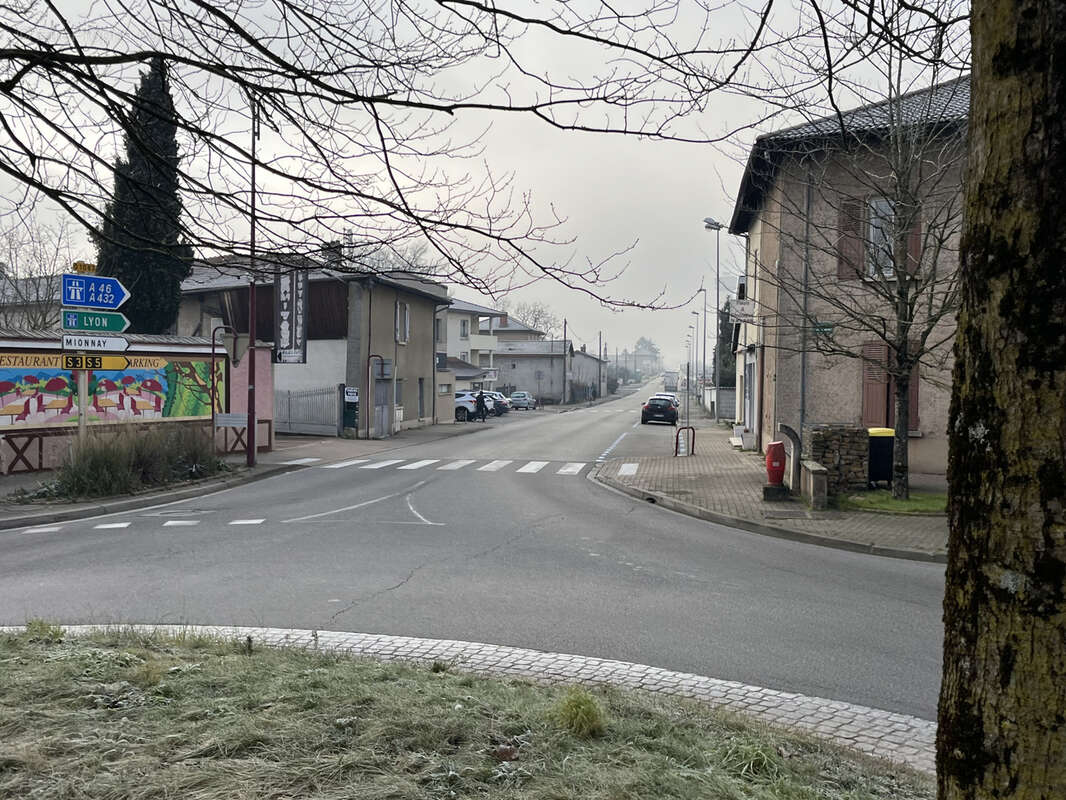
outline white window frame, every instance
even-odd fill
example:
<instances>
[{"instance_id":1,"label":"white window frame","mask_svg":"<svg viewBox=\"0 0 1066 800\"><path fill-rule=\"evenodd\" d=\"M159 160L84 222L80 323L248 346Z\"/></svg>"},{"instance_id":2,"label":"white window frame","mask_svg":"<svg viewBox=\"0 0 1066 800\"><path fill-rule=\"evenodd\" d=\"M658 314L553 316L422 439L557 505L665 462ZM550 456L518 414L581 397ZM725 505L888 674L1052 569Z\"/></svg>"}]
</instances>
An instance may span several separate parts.
<instances>
[{"instance_id":1,"label":"white window frame","mask_svg":"<svg viewBox=\"0 0 1066 800\"><path fill-rule=\"evenodd\" d=\"M410 331L410 313L409 304L401 301L396 301L395 314L395 334L396 342L400 344L405 344L409 341Z\"/></svg>"},{"instance_id":2,"label":"white window frame","mask_svg":"<svg viewBox=\"0 0 1066 800\"><path fill-rule=\"evenodd\" d=\"M469 319L465 318L461 318L459 321L460 326L459 331L460 339L469 339L470 323Z\"/></svg>"},{"instance_id":3,"label":"white window frame","mask_svg":"<svg viewBox=\"0 0 1066 800\"><path fill-rule=\"evenodd\" d=\"M449 394L453 393L453 383L442 383L438 385L438 394Z\"/></svg>"},{"instance_id":4,"label":"white window frame","mask_svg":"<svg viewBox=\"0 0 1066 800\"><path fill-rule=\"evenodd\" d=\"M894 238L896 222L894 204L891 199L881 196L873 196L867 202L866 240L865 245L866 279L894 280Z\"/></svg>"}]
</instances>

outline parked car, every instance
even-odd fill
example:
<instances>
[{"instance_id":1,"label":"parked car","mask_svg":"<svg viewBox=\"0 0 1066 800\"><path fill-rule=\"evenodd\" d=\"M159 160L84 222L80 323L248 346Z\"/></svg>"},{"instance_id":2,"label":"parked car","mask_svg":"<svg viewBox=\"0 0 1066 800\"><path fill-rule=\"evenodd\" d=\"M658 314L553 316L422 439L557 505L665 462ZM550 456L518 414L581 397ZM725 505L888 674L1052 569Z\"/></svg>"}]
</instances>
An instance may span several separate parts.
<instances>
[{"instance_id":1,"label":"parked car","mask_svg":"<svg viewBox=\"0 0 1066 800\"><path fill-rule=\"evenodd\" d=\"M666 392L660 392L662 393L657 393L652 397L660 398L664 398L669 399L672 403L675 409L679 408L680 401L677 395L672 393Z\"/></svg>"},{"instance_id":2,"label":"parked car","mask_svg":"<svg viewBox=\"0 0 1066 800\"><path fill-rule=\"evenodd\" d=\"M511 408L517 409L522 408L528 410L536 410L537 406L537 400L531 393L524 391L517 391L511 393L510 398Z\"/></svg>"},{"instance_id":3,"label":"parked car","mask_svg":"<svg viewBox=\"0 0 1066 800\"><path fill-rule=\"evenodd\" d=\"M658 421L667 422L676 426L678 417L678 411L669 398L665 397L653 396L642 406L641 415L641 423L646 424L652 421Z\"/></svg>"},{"instance_id":4,"label":"parked car","mask_svg":"<svg viewBox=\"0 0 1066 800\"><path fill-rule=\"evenodd\" d=\"M501 416L511 410L511 404L508 398L500 392L496 391L486 391L485 394L493 399L495 406L495 412L497 416Z\"/></svg>"},{"instance_id":5,"label":"parked car","mask_svg":"<svg viewBox=\"0 0 1066 800\"><path fill-rule=\"evenodd\" d=\"M455 417L456 421L463 422L477 418L476 403L477 391L467 390L455 392ZM491 395L486 392L485 397L486 407L489 414L494 413L494 401Z\"/></svg>"}]
</instances>

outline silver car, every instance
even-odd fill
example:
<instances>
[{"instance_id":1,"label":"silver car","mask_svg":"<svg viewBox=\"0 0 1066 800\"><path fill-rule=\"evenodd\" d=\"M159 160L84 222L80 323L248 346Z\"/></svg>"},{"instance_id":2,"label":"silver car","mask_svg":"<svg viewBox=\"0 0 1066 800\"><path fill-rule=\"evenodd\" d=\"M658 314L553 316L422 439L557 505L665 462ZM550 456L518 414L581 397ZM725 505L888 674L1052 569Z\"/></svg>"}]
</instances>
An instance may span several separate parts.
<instances>
[{"instance_id":1,"label":"silver car","mask_svg":"<svg viewBox=\"0 0 1066 800\"><path fill-rule=\"evenodd\" d=\"M516 409L536 410L537 404L536 398L530 393L525 391L511 392L510 399L511 408Z\"/></svg>"}]
</instances>

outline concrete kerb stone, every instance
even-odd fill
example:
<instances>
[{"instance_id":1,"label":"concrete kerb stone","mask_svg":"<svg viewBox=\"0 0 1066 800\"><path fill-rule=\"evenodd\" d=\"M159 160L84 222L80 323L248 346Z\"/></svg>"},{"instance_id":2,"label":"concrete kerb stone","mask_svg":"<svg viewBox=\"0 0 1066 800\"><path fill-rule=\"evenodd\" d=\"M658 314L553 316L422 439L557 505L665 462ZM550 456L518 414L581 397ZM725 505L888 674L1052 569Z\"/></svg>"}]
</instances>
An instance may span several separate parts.
<instances>
[{"instance_id":1,"label":"concrete kerb stone","mask_svg":"<svg viewBox=\"0 0 1066 800\"><path fill-rule=\"evenodd\" d=\"M262 480L287 472L304 468L300 465L283 465L279 464L221 479L211 479L181 488L116 499L107 499L96 502L73 504L69 507L53 506L38 513L0 519L0 531L23 527L61 522L88 517L119 513L198 497Z\"/></svg>"},{"instance_id":2,"label":"concrete kerb stone","mask_svg":"<svg viewBox=\"0 0 1066 800\"><path fill-rule=\"evenodd\" d=\"M882 546L817 535L768 525L744 518L726 515L674 498L662 493L627 485L601 474L602 470L598 467L588 472L588 478L609 489L646 502L650 501L654 504L675 512L706 521L766 536L847 551L908 560L935 563L946 563L947 559L945 553L933 553Z\"/></svg>"},{"instance_id":3,"label":"concrete kerb stone","mask_svg":"<svg viewBox=\"0 0 1066 800\"><path fill-rule=\"evenodd\" d=\"M935 773L935 722L833 700L770 689L627 662L480 643L334 631L229 626L132 624L115 626L83 625L62 626L69 635L77 636L117 629L149 634L205 636L243 641L249 637L261 646L294 647L375 660L420 663L445 662L464 672L487 676L515 676L547 684L613 685L688 698L755 719L764 724L792 729L929 774ZM0 632L22 632L23 626L0 626Z\"/></svg>"}]
</instances>

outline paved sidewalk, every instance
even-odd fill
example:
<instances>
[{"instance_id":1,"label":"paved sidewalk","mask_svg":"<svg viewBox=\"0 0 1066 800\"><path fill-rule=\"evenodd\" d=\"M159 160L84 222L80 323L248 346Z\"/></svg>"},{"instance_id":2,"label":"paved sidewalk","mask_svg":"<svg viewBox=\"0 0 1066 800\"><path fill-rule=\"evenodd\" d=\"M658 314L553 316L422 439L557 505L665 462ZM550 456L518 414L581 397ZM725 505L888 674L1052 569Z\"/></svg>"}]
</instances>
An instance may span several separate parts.
<instances>
[{"instance_id":1,"label":"paved sidewalk","mask_svg":"<svg viewBox=\"0 0 1066 800\"><path fill-rule=\"evenodd\" d=\"M948 530L946 516L895 515L869 512L811 511L800 501L764 502L761 490L766 481L764 455L734 450L729 443L729 429L712 426L697 427L695 455L684 457L663 456L613 459L602 464L594 479L627 493L697 517L769 535L882 555L945 562Z\"/></svg>"},{"instance_id":2,"label":"paved sidewalk","mask_svg":"<svg viewBox=\"0 0 1066 800\"><path fill-rule=\"evenodd\" d=\"M935 723L914 717L827 699L773 690L628 662L470 642L344 632L290 629L188 625L121 625L146 633L154 630L169 634L202 634L243 640L250 636L253 642L272 647L293 646L388 661L447 662L464 671L482 675L505 675L558 684L579 683L589 685L606 684L694 699L777 726L808 733L831 742L931 774L935 772ZM89 625L62 626L71 636L107 628ZM1 626L0 631L21 631L19 626Z\"/></svg>"}]
</instances>

